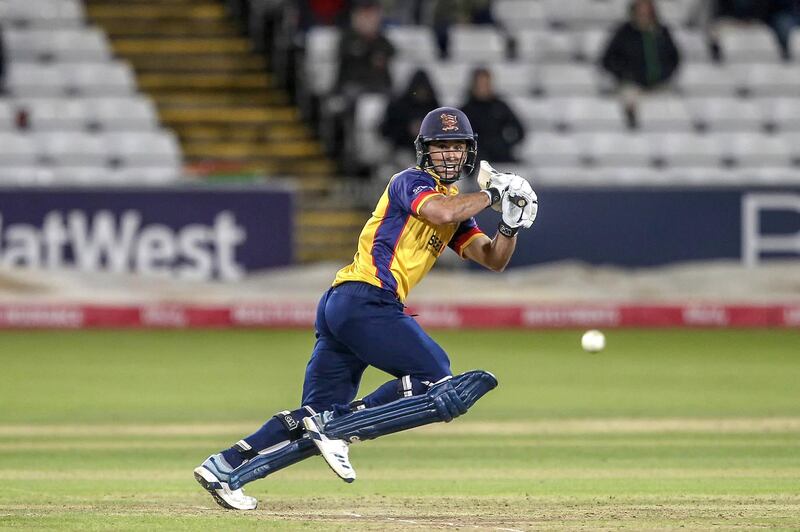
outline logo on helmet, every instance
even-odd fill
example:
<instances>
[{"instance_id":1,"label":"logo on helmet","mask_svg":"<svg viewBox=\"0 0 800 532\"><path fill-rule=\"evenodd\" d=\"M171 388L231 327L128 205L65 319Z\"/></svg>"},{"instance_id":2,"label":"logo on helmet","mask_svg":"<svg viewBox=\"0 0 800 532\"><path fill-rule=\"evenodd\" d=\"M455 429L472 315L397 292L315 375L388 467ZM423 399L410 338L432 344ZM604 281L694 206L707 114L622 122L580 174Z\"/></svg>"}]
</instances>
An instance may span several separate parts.
<instances>
[{"instance_id":1,"label":"logo on helmet","mask_svg":"<svg viewBox=\"0 0 800 532\"><path fill-rule=\"evenodd\" d=\"M451 114L443 113L440 117L442 125L442 131L446 132L459 130L457 117L455 114Z\"/></svg>"}]
</instances>

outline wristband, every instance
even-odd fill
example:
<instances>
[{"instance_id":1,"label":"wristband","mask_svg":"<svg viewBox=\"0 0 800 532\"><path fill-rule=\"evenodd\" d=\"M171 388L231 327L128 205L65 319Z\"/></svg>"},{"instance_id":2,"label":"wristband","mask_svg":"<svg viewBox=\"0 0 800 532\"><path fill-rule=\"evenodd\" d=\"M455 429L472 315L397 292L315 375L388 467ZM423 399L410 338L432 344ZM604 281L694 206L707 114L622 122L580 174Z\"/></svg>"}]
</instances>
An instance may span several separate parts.
<instances>
[{"instance_id":1,"label":"wristband","mask_svg":"<svg viewBox=\"0 0 800 532\"><path fill-rule=\"evenodd\" d=\"M498 231L504 236L510 238L514 237L517 233L520 227L512 227L507 224L501 220L498 226Z\"/></svg>"},{"instance_id":2,"label":"wristband","mask_svg":"<svg viewBox=\"0 0 800 532\"><path fill-rule=\"evenodd\" d=\"M480 191L486 193L490 200L490 206L494 205L501 200L501 196L500 191L496 188L492 187Z\"/></svg>"}]
</instances>

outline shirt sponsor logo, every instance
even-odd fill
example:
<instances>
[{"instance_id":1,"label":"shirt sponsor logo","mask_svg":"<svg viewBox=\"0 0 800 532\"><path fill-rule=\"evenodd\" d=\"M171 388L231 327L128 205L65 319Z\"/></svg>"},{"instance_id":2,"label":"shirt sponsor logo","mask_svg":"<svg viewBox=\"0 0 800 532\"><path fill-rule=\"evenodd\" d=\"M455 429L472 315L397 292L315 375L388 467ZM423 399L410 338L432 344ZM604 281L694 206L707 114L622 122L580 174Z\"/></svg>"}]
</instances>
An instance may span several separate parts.
<instances>
[{"instance_id":1,"label":"shirt sponsor logo","mask_svg":"<svg viewBox=\"0 0 800 532\"><path fill-rule=\"evenodd\" d=\"M426 185L422 185L415 187L412 191L413 195L414 193L415 195L427 190L433 190L432 186Z\"/></svg>"},{"instance_id":2,"label":"shirt sponsor logo","mask_svg":"<svg viewBox=\"0 0 800 532\"><path fill-rule=\"evenodd\" d=\"M437 255L441 254L444 250L446 244L437 234L433 234L429 240L427 246Z\"/></svg>"}]
</instances>

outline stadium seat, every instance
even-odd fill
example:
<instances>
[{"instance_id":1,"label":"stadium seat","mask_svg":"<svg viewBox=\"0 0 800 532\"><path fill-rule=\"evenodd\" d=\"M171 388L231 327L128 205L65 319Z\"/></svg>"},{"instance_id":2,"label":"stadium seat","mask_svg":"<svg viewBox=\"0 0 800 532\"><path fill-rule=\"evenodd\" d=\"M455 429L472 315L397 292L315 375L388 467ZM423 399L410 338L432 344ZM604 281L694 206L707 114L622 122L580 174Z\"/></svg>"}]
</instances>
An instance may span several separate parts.
<instances>
[{"instance_id":1,"label":"stadium seat","mask_svg":"<svg viewBox=\"0 0 800 532\"><path fill-rule=\"evenodd\" d=\"M8 166L0 165L0 186L48 186L53 184L55 180L53 170L42 166Z\"/></svg>"},{"instance_id":2,"label":"stadium seat","mask_svg":"<svg viewBox=\"0 0 800 532\"><path fill-rule=\"evenodd\" d=\"M581 142L588 147L590 156L596 164L607 167L620 166L626 166L645 167L650 166L653 162L652 150L648 140L645 136L626 132L622 133L605 132L601 133L587 134L581 137Z\"/></svg>"},{"instance_id":3,"label":"stadium seat","mask_svg":"<svg viewBox=\"0 0 800 532\"><path fill-rule=\"evenodd\" d=\"M497 0L493 7L493 12L496 19L502 22L505 27L511 30L521 30L529 28L543 27L546 23L546 15L543 2L538 0Z\"/></svg>"},{"instance_id":4,"label":"stadium seat","mask_svg":"<svg viewBox=\"0 0 800 532\"><path fill-rule=\"evenodd\" d=\"M781 98L764 98L757 101L766 122L774 126L779 130L784 132L789 131L800 131L800 98L779 97Z\"/></svg>"},{"instance_id":5,"label":"stadium seat","mask_svg":"<svg viewBox=\"0 0 800 532\"><path fill-rule=\"evenodd\" d=\"M108 133L105 137L110 149L110 155L124 165L132 167L136 166L169 167L179 168L181 164L181 158L179 144L173 133L161 130L153 132L122 132Z\"/></svg>"},{"instance_id":6,"label":"stadium seat","mask_svg":"<svg viewBox=\"0 0 800 532\"><path fill-rule=\"evenodd\" d=\"M92 102L87 100L79 99L55 98L37 98L39 99L21 100L18 105L28 112L30 127L36 131L78 131L85 130L90 123L89 112Z\"/></svg>"},{"instance_id":7,"label":"stadium seat","mask_svg":"<svg viewBox=\"0 0 800 532\"><path fill-rule=\"evenodd\" d=\"M86 96L126 96L135 92L136 88L135 78L132 67L126 62L115 61L104 63L86 63L64 64L56 65L62 76L66 79L69 90Z\"/></svg>"},{"instance_id":8,"label":"stadium seat","mask_svg":"<svg viewBox=\"0 0 800 532\"><path fill-rule=\"evenodd\" d=\"M741 79L747 92L757 97L778 96L797 97L800 92L800 71L795 64L779 64L757 63L737 66L738 78Z\"/></svg>"},{"instance_id":9,"label":"stadium seat","mask_svg":"<svg viewBox=\"0 0 800 532\"><path fill-rule=\"evenodd\" d=\"M533 67L526 63L501 62L489 65L487 65L493 76L493 86L496 93L505 96L517 96L530 95L535 86L534 82Z\"/></svg>"},{"instance_id":10,"label":"stadium seat","mask_svg":"<svg viewBox=\"0 0 800 532\"><path fill-rule=\"evenodd\" d=\"M397 59L420 62L429 62L438 57L439 52L431 29L425 26L395 26L386 29L386 36L395 47L397 52ZM333 57L328 60L334 60L337 58Z\"/></svg>"},{"instance_id":11,"label":"stadium seat","mask_svg":"<svg viewBox=\"0 0 800 532\"><path fill-rule=\"evenodd\" d=\"M722 163L723 157L722 141L713 135L686 134L682 133L654 133L646 135L654 156L665 164L672 167L717 167Z\"/></svg>"},{"instance_id":12,"label":"stadium seat","mask_svg":"<svg viewBox=\"0 0 800 532\"><path fill-rule=\"evenodd\" d=\"M551 133L540 133L527 136L522 146L518 148L517 155L525 160L530 164L538 168L543 167L580 167L586 163L588 156L588 150L577 135L567 135Z\"/></svg>"},{"instance_id":13,"label":"stadium seat","mask_svg":"<svg viewBox=\"0 0 800 532\"><path fill-rule=\"evenodd\" d=\"M720 134L718 137L722 144L725 155L734 159L739 166L754 167L768 165L789 167L792 163L792 155L786 138L782 136L766 135L759 133L746 133L730 133Z\"/></svg>"},{"instance_id":14,"label":"stadium seat","mask_svg":"<svg viewBox=\"0 0 800 532\"><path fill-rule=\"evenodd\" d=\"M500 61L505 58L506 46L505 40L494 26L455 25L450 28L449 35L450 39L449 52L452 59L458 61L489 62Z\"/></svg>"},{"instance_id":15,"label":"stadium seat","mask_svg":"<svg viewBox=\"0 0 800 532\"><path fill-rule=\"evenodd\" d=\"M106 166L62 166L53 168L53 177L56 184L68 186L103 186L119 184L128 184L122 182L117 178L117 174L110 168Z\"/></svg>"},{"instance_id":16,"label":"stadium seat","mask_svg":"<svg viewBox=\"0 0 800 532\"><path fill-rule=\"evenodd\" d=\"M751 62L755 63L776 62L780 59L778 46L771 30L765 25L753 23L745 26L738 24L725 24L721 26L719 34L719 42L726 62Z\"/></svg>"},{"instance_id":17,"label":"stadium seat","mask_svg":"<svg viewBox=\"0 0 800 532\"><path fill-rule=\"evenodd\" d=\"M108 98L93 98L88 117L92 125L98 126L106 131L151 131L158 128L159 122L157 110L152 100L142 97L123 98L112 97Z\"/></svg>"},{"instance_id":18,"label":"stadium seat","mask_svg":"<svg viewBox=\"0 0 800 532\"><path fill-rule=\"evenodd\" d=\"M688 99L687 104L695 122L712 130L722 132L734 130L743 130L758 131L762 129L767 120L763 116L761 108L754 101L738 98L722 97L724 98L694 98Z\"/></svg>"},{"instance_id":19,"label":"stadium seat","mask_svg":"<svg viewBox=\"0 0 800 532\"><path fill-rule=\"evenodd\" d=\"M38 159L36 145L29 136L15 133L0 132L0 167L23 167L34 166L38 163Z\"/></svg>"},{"instance_id":20,"label":"stadium seat","mask_svg":"<svg viewBox=\"0 0 800 532\"><path fill-rule=\"evenodd\" d=\"M0 133L14 129L16 125L16 108L12 105L10 101L4 99L0 99Z\"/></svg>"},{"instance_id":21,"label":"stadium seat","mask_svg":"<svg viewBox=\"0 0 800 532\"><path fill-rule=\"evenodd\" d=\"M54 66L28 63L22 63L12 62L9 66L5 85L11 94L24 97L39 96L56 96L63 95L66 90L66 83L60 72Z\"/></svg>"},{"instance_id":22,"label":"stadium seat","mask_svg":"<svg viewBox=\"0 0 800 532\"><path fill-rule=\"evenodd\" d=\"M337 52L340 33L337 27L312 27L307 34L304 67L304 84L307 91L314 95L321 95L329 93L335 84L338 65Z\"/></svg>"},{"instance_id":23,"label":"stadium seat","mask_svg":"<svg viewBox=\"0 0 800 532\"><path fill-rule=\"evenodd\" d=\"M603 29L588 29L575 34L576 50L577 56L584 61L595 64L600 61L604 52L610 36L608 31Z\"/></svg>"},{"instance_id":24,"label":"stadium seat","mask_svg":"<svg viewBox=\"0 0 800 532\"><path fill-rule=\"evenodd\" d=\"M380 125L386 112L387 99L384 95L372 94L361 96L356 103L355 116L355 151L358 155L360 162L364 164L377 164L387 156L387 147L379 132Z\"/></svg>"},{"instance_id":25,"label":"stadium seat","mask_svg":"<svg viewBox=\"0 0 800 532\"><path fill-rule=\"evenodd\" d=\"M544 98L534 98L526 96L509 97L509 105L528 130L537 132L544 131L549 131L557 128L559 124L556 110L551 103L550 99Z\"/></svg>"},{"instance_id":26,"label":"stadium seat","mask_svg":"<svg viewBox=\"0 0 800 532\"><path fill-rule=\"evenodd\" d=\"M0 5L0 19L7 20L19 25L26 25L54 28L74 27L82 24L86 18L82 2L78 0L4 0Z\"/></svg>"},{"instance_id":27,"label":"stadium seat","mask_svg":"<svg viewBox=\"0 0 800 532\"><path fill-rule=\"evenodd\" d=\"M96 28L74 28L72 29L12 29L3 33L7 46L8 54L12 61L30 62L41 61L108 61L111 57L110 46L104 32Z\"/></svg>"},{"instance_id":28,"label":"stadium seat","mask_svg":"<svg viewBox=\"0 0 800 532\"><path fill-rule=\"evenodd\" d=\"M37 146L37 150L41 157L54 166L70 166L74 167L97 166L104 166L108 161L109 150L105 139L100 135L78 132L67 134L60 132L35 133L33 138Z\"/></svg>"},{"instance_id":29,"label":"stadium seat","mask_svg":"<svg viewBox=\"0 0 800 532\"><path fill-rule=\"evenodd\" d=\"M671 33L677 47L679 48L682 59L684 63L695 62L706 63L710 61L710 55L706 34L698 30L693 30L681 28L674 28Z\"/></svg>"},{"instance_id":30,"label":"stadium seat","mask_svg":"<svg viewBox=\"0 0 800 532\"><path fill-rule=\"evenodd\" d=\"M563 63L572 61L578 54L578 44L575 32L565 31L544 30L533 28L520 29L516 34L519 59L523 61L542 63Z\"/></svg>"},{"instance_id":31,"label":"stadium seat","mask_svg":"<svg viewBox=\"0 0 800 532\"><path fill-rule=\"evenodd\" d=\"M639 126L644 132L657 131L665 131L688 132L693 129L693 120L684 100L680 97L664 95L656 95L643 98L639 104L638 111Z\"/></svg>"},{"instance_id":32,"label":"stadium seat","mask_svg":"<svg viewBox=\"0 0 800 532\"><path fill-rule=\"evenodd\" d=\"M677 84L681 91L688 96L734 96L740 91L740 79L734 69L724 66L700 63L688 63L681 67L678 75Z\"/></svg>"},{"instance_id":33,"label":"stadium seat","mask_svg":"<svg viewBox=\"0 0 800 532\"><path fill-rule=\"evenodd\" d=\"M576 97L574 98L550 98L549 102L559 127L567 128L574 132L589 131L606 131L610 132L619 131L624 127L619 100L606 98L596 98Z\"/></svg>"},{"instance_id":34,"label":"stadium seat","mask_svg":"<svg viewBox=\"0 0 800 532\"><path fill-rule=\"evenodd\" d=\"M543 65L537 72L537 84L541 91L550 96L566 96L579 95L588 96L597 94L599 85L597 69L593 66L574 64L563 64L559 65Z\"/></svg>"}]
</instances>

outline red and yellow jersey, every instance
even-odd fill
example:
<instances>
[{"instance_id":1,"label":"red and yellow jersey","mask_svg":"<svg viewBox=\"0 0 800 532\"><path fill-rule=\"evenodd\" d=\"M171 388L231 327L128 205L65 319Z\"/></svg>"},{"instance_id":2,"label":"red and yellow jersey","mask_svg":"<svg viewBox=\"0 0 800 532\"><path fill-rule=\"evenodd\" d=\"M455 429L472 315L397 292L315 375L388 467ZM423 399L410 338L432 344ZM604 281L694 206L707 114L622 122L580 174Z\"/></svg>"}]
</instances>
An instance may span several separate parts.
<instances>
[{"instance_id":1,"label":"red and yellow jersey","mask_svg":"<svg viewBox=\"0 0 800 532\"><path fill-rule=\"evenodd\" d=\"M425 276L448 245L463 257L463 250L482 233L473 217L460 223L437 225L430 223L419 215L421 207L435 195L458 195L458 187L442 185L435 175L417 167L405 170L393 176L378 202L376 207L360 234L357 251L352 263L337 273L333 286L349 281L361 281L392 291L401 301L405 300L410 290Z\"/></svg>"}]
</instances>

